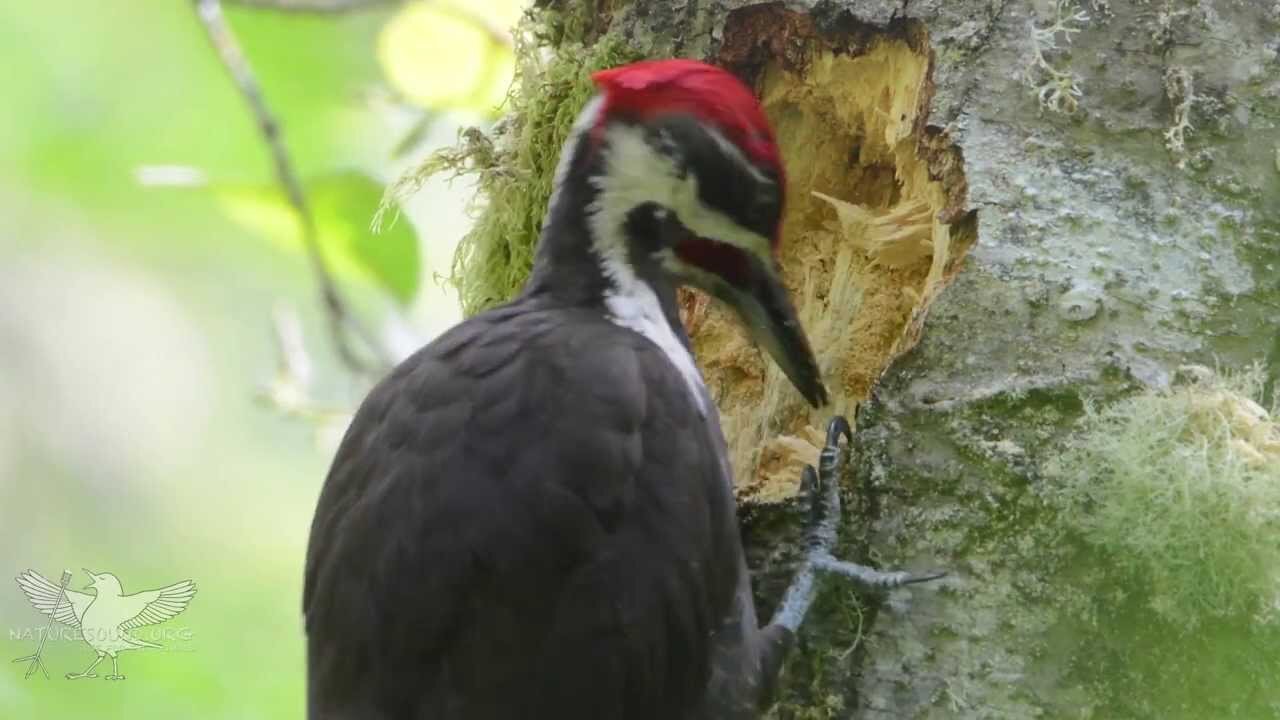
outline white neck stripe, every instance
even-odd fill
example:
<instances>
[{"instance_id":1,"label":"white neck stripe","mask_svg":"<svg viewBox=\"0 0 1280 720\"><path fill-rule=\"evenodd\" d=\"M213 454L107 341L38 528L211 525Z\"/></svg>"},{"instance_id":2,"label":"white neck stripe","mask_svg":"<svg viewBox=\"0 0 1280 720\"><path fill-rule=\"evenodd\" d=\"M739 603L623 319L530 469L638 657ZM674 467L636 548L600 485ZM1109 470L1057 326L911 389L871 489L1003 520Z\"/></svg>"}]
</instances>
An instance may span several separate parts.
<instances>
[{"instance_id":1,"label":"white neck stripe","mask_svg":"<svg viewBox=\"0 0 1280 720\"><path fill-rule=\"evenodd\" d=\"M665 167L655 163L656 152L649 147L637 129L618 126L610 132L609 152L604 173L595 180L599 193L587 214L595 250L599 257L602 270L613 287L606 293L605 304L611 321L640 333L657 345L683 378L694 404L704 416L708 413L705 385L691 354L669 323L655 292L647 282L636 276L628 257L628 244L624 228L628 213L638 205L653 202L665 208L677 182L675 168L668 161ZM620 138L631 138L620 148L614 143Z\"/></svg>"}]
</instances>

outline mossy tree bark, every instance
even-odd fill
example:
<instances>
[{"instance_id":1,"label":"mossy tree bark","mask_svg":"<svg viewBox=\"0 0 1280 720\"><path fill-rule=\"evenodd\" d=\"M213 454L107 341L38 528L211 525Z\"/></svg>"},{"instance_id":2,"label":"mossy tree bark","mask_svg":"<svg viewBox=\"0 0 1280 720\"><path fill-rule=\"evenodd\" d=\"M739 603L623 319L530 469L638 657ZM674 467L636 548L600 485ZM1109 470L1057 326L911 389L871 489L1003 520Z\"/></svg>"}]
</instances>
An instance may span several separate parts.
<instances>
[{"instance_id":1,"label":"mossy tree bark","mask_svg":"<svg viewBox=\"0 0 1280 720\"><path fill-rule=\"evenodd\" d=\"M1260 0L836 0L760 4L724 0L562 1L539 9L540 39L554 49L616 47L638 56L691 56L724 64L755 85L780 133L791 183L783 263L842 413L862 404L848 489L852 511L843 532L849 556L912 569L948 568L949 579L880 598L857 598L832 580L788 669L777 717L1271 717L1280 712L1280 638L1263 619L1242 616L1180 626L1146 611L1155 601L1140 572L1114 571L1106 555L1082 541L1047 467L1080 437L1076 423L1087 405L1166 387L1182 363L1234 366L1260 361L1270 389L1280 368L1280 5ZM795 529L785 508L802 463L816 459L814 432L825 418L809 411L721 312L689 294L684 313L731 440L763 604L773 602L790 557L780 543ZM546 91L526 71L524 93Z\"/></svg>"}]
</instances>

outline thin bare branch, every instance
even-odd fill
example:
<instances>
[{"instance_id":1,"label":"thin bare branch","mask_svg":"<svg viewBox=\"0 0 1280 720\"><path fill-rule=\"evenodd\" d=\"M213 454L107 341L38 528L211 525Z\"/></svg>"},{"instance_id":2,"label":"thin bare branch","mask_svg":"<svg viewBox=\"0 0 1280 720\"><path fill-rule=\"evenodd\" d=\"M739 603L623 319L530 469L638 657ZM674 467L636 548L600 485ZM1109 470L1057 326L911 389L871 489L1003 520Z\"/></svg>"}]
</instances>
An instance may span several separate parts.
<instances>
[{"instance_id":1,"label":"thin bare branch","mask_svg":"<svg viewBox=\"0 0 1280 720\"><path fill-rule=\"evenodd\" d=\"M408 0L226 0L227 4L251 8L282 12L316 14L338 14L382 9L402 4Z\"/></svg>"},{"instance_id":2,"label":"thin bare branch","mask_svg":"<svg viewBox=\"0 0 1280 720\"><path fill-rule=\"evenodd\" d=\"M255 9L286 13L330 15L380 10L406 4L413 0L224 0L225 4ZM513 47L513 41L509 31L469 8L466 0L435 3L442 12L475 26L486 34L492 43L504 47Z\"/></svg>"},{"instance_id":3,"label":"thin bare branch","mask_svg":"<svg viewBox=\"0 0 1280 720\"><path fill-rule=\"evenodd\" d=\"M329 270L320 246L315 220L284 144L278 122L266 104L260 87L249 63L224 16L220 0L193 0L197 13L215 50L253 114L271 154L277 178L298 218L305 248L318 283L329 323L331 337L339 357L352 370L363 372L385 369L389 364L373 334L362 325L346 304ZM375 359L370 363L351 344L353 334Z\"/></svg>"}]
</instances>

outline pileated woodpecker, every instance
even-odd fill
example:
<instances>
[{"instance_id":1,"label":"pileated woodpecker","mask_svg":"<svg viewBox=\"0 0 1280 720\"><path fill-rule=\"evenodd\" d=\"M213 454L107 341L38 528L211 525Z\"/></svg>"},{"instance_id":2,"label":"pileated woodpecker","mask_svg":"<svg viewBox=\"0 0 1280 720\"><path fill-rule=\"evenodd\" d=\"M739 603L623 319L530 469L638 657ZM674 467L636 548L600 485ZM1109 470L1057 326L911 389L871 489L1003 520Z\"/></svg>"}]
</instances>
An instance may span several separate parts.
<instances>
[{"instance_id":1,"label":"pileated woodpecker","mask_svg":"<svg viewBox=\"0 0 1280 720\"><path fill-rule=\"evenodd\" d=\"M755 717L813 593L814 570L837 571L869 585L890 586L932 577L880 572L831 558L839 496L834 477L843 420L834 420L820 473L808 473L815 503L810 552L773 622L760 628L750 592L724 438L677 314L675 286L692 284L731 306L811 405L827 401L818 367L779 276L775 255L784 196L783 169L772 132L753 94L730 73L696 61L672 60L633 64L594 75L600 93L584 108L562 153L531 277L516 300L457 325L402 363L363 402L338 451L316 508L307 560L304 599L308 649L308 715L314 720L681 720Z\"/></svg>"}]
</instances>

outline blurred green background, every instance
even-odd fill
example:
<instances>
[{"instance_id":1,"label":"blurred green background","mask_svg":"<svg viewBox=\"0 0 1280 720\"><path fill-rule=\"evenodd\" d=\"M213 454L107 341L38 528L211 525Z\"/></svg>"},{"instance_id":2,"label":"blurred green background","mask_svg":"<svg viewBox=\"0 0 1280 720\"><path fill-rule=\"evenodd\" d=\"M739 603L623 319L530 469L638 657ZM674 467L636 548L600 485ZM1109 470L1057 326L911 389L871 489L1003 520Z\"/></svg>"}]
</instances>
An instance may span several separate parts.
<instances>
[{"instance_id":1,"label":"blurred green background","mask_svg":"<svg viewBox=\"0 0 1280 720\"><path fill-rule=\"evenodd\" d=\"M0 63L6 70L0 124L0 469L0 565L10 578L29 568L56 581L64 568L74 571L73 589L89 582L82 568L115 573L128 594L191 578L200 589L186 611L163 626L190 635L161 641L166 647L121 653L122 682L108 682L109 660L96 679L66 680L64 673L83 670L95 655L84 643L55 639L43 650L49 680L7 660L32 653L45 622L10 579L0 586L0 718L285 718L303 715L304 686L300 596L305 541L316 495L346 417L369 383L336 362L296 224L276 188L268 151L238 91L221 66L189 0L8 2L0 12ZM377 236L367 230L384 186L434 147L452 143L459 127L490 122L511 77L510 28L521 13L519 0L459 1L455 7L434 0L328 17L229 7L225 11L282 125L288 149L310 192L327 256L353 306L392 356L405 354L459 317L455 298L437 275L447 274L453 248L466 226L467 185L430 183L404 207L406 218ZM297 316L306 361L282 376L273 318Z\"/></svg>"}]
</instances>

